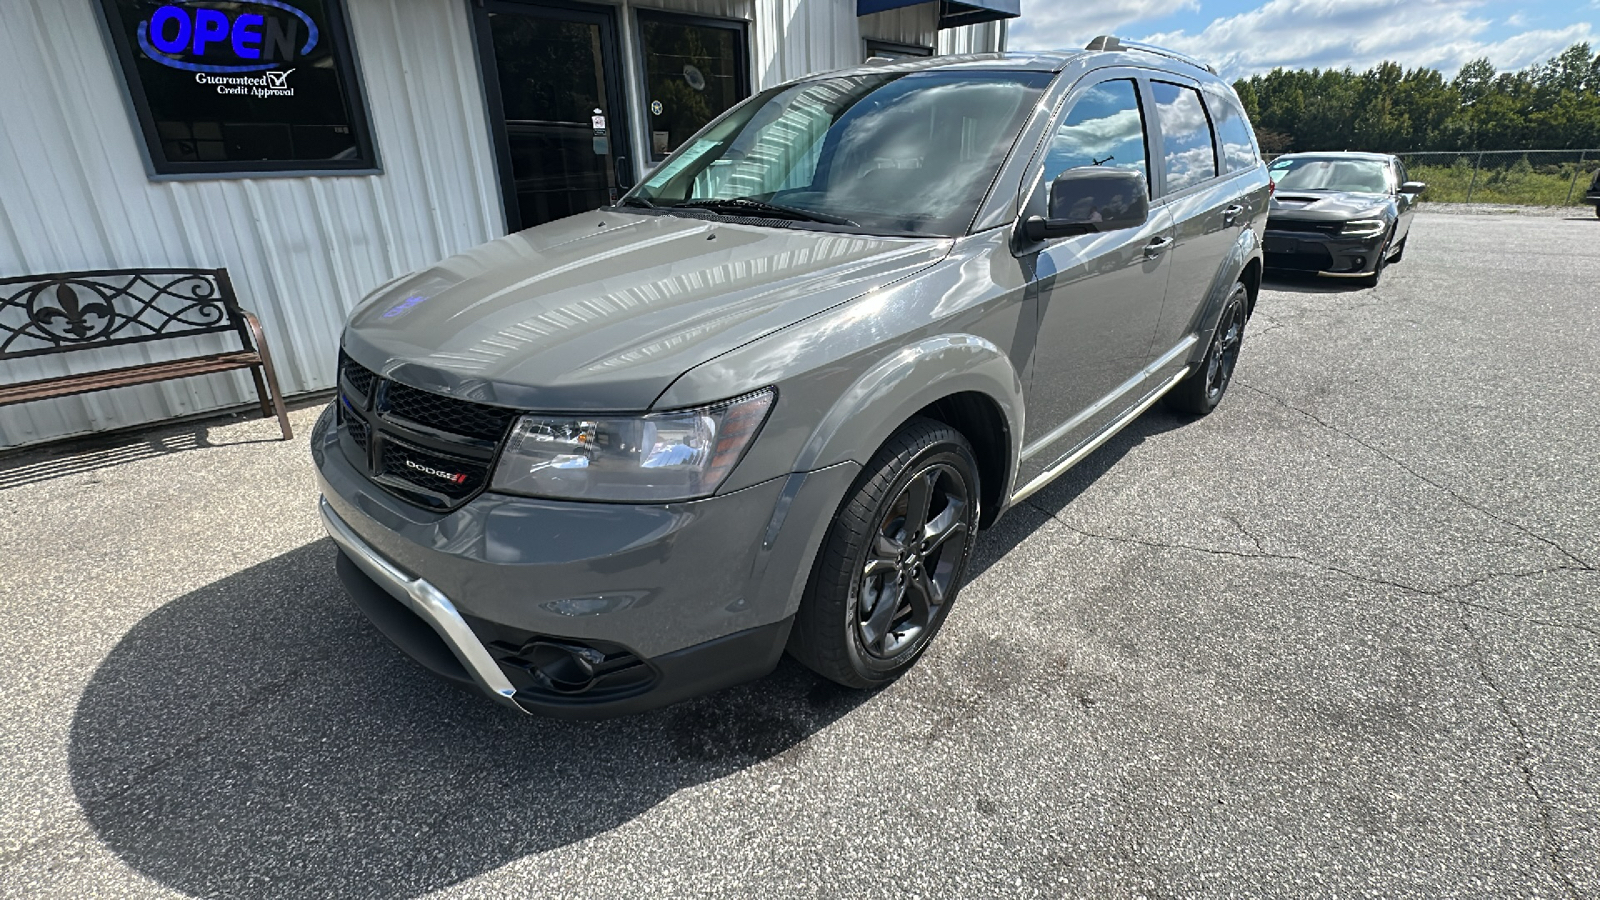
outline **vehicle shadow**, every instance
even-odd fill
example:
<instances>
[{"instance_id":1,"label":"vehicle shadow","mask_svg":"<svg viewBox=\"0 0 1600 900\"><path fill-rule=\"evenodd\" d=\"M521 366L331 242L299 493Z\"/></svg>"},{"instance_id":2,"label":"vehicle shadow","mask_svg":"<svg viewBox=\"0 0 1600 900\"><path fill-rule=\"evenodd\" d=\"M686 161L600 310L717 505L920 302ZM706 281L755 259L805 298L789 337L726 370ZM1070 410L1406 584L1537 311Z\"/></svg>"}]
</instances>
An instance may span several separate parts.
<instances>
[{"instance_id":1,"label":"vehicle shadow","mask_svg":"<svg viewBox=\"0 0 1600 900\"><path fill-rule=\"evenodd\" d=\"M68 757L74 792L98 837L129 866L173 889L195 896L263 897L292 896L410 897L437 890L523 857L573 843L622 825L682 789L759 764L788 765L806 751L804 741L872 696L839 688L788 661L764 680L641 716L598 722L566 722L520 716L434 678L394 649L352 609L333 573L333 545L326 539L272 559L183 596L146 617L127 633L95 671L76 708Z\"/></svg>"},{"instance_id":2,"label":"vehicle shadow","mask_svg":"<svg viewBox=\"0 0 1600 900\"><path fill-rule=\"evenodd\" d=\"M1368 287L1353 279L1322 277L1312 274L1276 271L1268 271L1263 277L1262 287L1268 290L1307 294L1344 294L1357 292Z\"/></svg>"},{"instance_id":3,"label":"vehicle shadow","mask_svg":"<svg viewBox=\"0 0 1600 900\"><path fill-rule=\"evenodd\" d=\"M1033 533L1050 518L1062 511L1135 448L1150 438L1194 423L1194 418L1174 413L1158 404L1135 420L1095 451L1050 484L1012 508L991 528L981 533L975 545L967 576L969 580L977 578Z\"/></svg>"}]
</instances>

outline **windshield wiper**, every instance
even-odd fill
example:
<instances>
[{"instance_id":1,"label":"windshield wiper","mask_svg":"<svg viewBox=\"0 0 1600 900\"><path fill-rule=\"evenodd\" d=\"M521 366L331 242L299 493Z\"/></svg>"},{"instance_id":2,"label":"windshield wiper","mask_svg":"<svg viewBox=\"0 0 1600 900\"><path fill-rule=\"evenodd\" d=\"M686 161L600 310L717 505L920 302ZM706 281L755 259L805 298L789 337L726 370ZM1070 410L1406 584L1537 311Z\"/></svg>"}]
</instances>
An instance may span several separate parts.
<instances>
[{"instance_id":1,"label":"windshield wiper","mask_svg":"<svg viewBox=\"0 0 1600 900\"><path fill-rule=\"evenodd\" d=\"M851 227L860 227L857 223L847 218L791 207L773 204L747 197L694 200L677 204L672 208L695 208L735 215L757 212L781 216L796 220Z\"/></svg>"},{"instance_id":2,"label":"windshield wiper","mask_svg":"<svg viewBox=\"0 0 1600 900\"><path fill-rule=\"evenodd\" d=\"M618 205L631 206L635 206L643 208L652 209L657 208L655 204L648 200L641 197L633 196L629 196L622 199Z\"/></svg>"}]
</instances>

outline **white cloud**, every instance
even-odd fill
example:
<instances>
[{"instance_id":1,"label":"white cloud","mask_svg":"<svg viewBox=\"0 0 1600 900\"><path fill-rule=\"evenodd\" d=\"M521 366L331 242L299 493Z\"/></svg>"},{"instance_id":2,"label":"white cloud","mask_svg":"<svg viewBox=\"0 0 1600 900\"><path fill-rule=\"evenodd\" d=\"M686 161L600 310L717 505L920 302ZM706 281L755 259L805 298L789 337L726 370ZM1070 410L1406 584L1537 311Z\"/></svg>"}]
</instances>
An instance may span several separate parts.
<instances>
[{"instance_id":1,"label":"white cloud","mask_svg":"<svg viewBox=\"0 0 1600 900\"><path fill-rule=\"evenodd\" d=\"M1121 34L1130 25L1162 18L1183 10L1199 10L1199 0L1105 0L1090 4L1068 3L1061 0L1023 0L1021 18L1012 21L1007 42L1011 49L1032 50L1082 48L1093 38L1103 34Z\"/></svg>"},{"instance_id":2,"label":"white cloud","mask_svg":"<svg viewBox=\"0 0 1600 900\"><path fill-rule=\"evenodd\" d=\"M1483 0L1271 0L1260 7L1231 17L1217 19L1197 34L1175 31L1151 35L1142 40L1186 52L1211 62L1227 77L1241 77L1281 66L1291 68L1353 68L1361 71L1387 59L1409 67L1427 66L1440 69L1450 77L1466 62L1486 55L1499 70L1518 69L1547 58L1578 41L1593 40L1592 26L1583 22L1559 29L1529 30L1495 42L1481 39L1492 23L1475 15Z\"/></svg>"}]
</instances>

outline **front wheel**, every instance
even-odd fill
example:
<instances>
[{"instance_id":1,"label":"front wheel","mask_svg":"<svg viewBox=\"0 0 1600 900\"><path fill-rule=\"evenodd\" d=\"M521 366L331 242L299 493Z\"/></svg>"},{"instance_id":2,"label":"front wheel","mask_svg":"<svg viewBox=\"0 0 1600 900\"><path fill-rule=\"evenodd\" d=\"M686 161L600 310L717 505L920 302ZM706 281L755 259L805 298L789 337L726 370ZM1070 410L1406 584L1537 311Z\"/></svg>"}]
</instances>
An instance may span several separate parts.
<instances>
[{"instance_id":1,"label":"front wheel","mask_svg":"<svg viewBox=\"0 0 1600 900\"><path fill-rule=\"evenodd\" d=\"M1167 405L1175 410L1195 416L1205 416L1219 404L1231 381L1242 346L1243 337L1248 315L1249 290L1241 283L1236 283L1225 303L1206 354L1198 369L1176 385L1166 396Z\"/></svg>"},{"instance_id":2,"label":"front wheel","mask_svg":"<svg viewBox=\"0 0 1600 900\"><path fill-rule=\"evenodd\" d=\"M887 684L912 666L942 624L962 584L977 530L979 487L976 462L968 441L957 430L934 420L916 418L907 423L877 452L854 484L825 539L790 635L789 653L816 673L845 686L866 689Z\"/></svg>"}]
</instances>

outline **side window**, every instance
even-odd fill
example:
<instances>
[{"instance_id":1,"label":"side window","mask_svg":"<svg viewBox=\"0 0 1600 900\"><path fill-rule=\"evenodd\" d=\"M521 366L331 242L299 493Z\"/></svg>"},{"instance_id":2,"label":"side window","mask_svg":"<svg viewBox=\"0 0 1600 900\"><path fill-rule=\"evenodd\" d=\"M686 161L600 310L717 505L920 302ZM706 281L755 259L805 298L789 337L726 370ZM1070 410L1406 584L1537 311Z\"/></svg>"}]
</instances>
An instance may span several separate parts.
<instances>
[{"instance_id":1,"label":"side window","mask_svg":"<svg viewBox=\"0 0 1600 900\"><path fill-rule=\"evenodd\" d=\"M1104 166L1137 170L1144 173L1148 185L1150 178L1147 157L1144 121L1136 85L1133 80L1120 79L1103 82L1088 89L1079 96L1052 139L1047 153L1043 183L1047 186L1054 178L1067 169L1088 166Z\"/></svg>"},{"instance_id":2,"label":"side window","mask_svg":"<svg viewBox=\"0 0 1600 900\"><path fill-rule=\"evenodd\" d=\"M1153 82L1153 91L1164 142L1164 166L1167 193L1174 193L1217 176L1218 170L1212 129L1198 91L1193 88L1164 82Z\"/></svg>"},{"instance_id":3,"label":"side window","mask_svg":"<svg viewBox=\"0 0 1600 900\"><path fill-rule=\"evenodd\" d=\"M1397 180L1395 183L1396 188L1410 180L1406 169L1402 161L1397 158L1395 162Z\"/></svg>"},{"instance_id":4,"label":"side window","mask_svg":"<svg viewBox=\"0 0 1600 900\"><path fill-rule=\"evenodd\" d=\"M1220 89L1207 91L1207 104L1219 138L1223 167L1226 172L1233 172L1251 168L1257 164L1258 158L1253 131L1250 124L1235 99Z\"/></svg>"}]
</instances>

